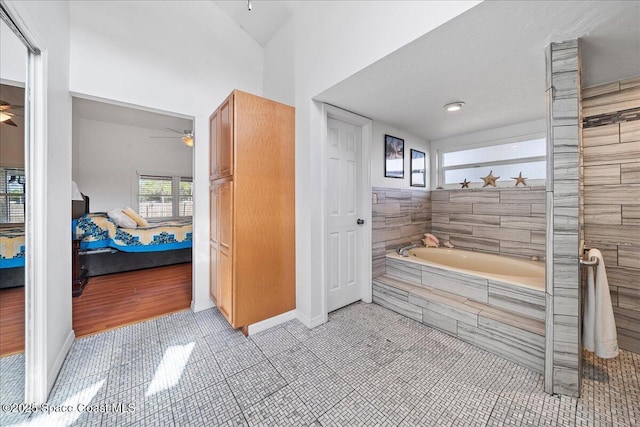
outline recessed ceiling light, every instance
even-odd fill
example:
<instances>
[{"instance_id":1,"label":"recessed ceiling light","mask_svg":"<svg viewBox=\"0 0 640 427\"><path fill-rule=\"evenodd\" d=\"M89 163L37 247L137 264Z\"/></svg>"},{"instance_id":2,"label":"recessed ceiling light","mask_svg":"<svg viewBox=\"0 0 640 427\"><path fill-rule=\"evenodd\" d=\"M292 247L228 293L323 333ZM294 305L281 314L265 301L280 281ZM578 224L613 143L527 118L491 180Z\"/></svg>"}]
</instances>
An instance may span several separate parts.
<instances>
[{"instance_id":1,"label":"recessed ceiling light","mask_svg":"<svg viewBox=\"0 0 640 427\"><path fill-rule=\"evenodd\" d=\"M444 109L450 112L459 111L465 104L464 102L459 101L455 102L449 103L443 106Z\"/></svg>"}]
</instances>

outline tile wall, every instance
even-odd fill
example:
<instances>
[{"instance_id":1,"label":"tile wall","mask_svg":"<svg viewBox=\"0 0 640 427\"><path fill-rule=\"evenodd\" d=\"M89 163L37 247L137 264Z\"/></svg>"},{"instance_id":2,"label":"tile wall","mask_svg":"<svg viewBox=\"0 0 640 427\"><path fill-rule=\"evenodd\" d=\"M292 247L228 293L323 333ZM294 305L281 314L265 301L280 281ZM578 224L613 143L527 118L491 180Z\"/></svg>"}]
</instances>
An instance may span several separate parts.
<instances>
[{"instance_id":1,"label":"tile wall","mask_svg":"<svg viewBox=\"0 0 640 427\"><path fill-rule=\"evenodd\" d=\"M545 187L525 187L521 186L506 188L485 188L457 190L436 190L431 193L432 206L431 227L432 233L442 241L448 240L457 248L511 256L530 257L536 256L541 259L545 256Z\"/></svg>"},{"instance_id":2,"label":"tile wall","mask_svg":"<svg viewBox=\"0 0 640 427\"><path fill-rule=\"evenodd\" d=\"M385 252L413 243L419 243L425 233L431 229L431 207L430 192L423 190L411 190L375 187L372 190L372 262L374 278L385 273Z\"/></svg>"},{"instance_id":3,"label":"tile wall","mask_svg":"<svg viewBox=\"0 0 640 427\"><path fill-rule=\"evenodd\" d=\"M640 111L640 76L636 78L585 89L583 93L583 123L582 138L583 142L584 218L585 241L587 246L600 249L604 257L617 326L619 347L640 353L640 122L637 115L620 118L623 113Z\"/></svg>"},{"instance_id":4,"label":"tile wall","mask_svg":"<svg viewBox=\"0 0 640 427\"><path fill-rule=\"evenodd\" d=\"M546 246L547 257L546 268L546 301L545 392L577 397L580 393L581 345L580 331L581 327L580 308L581 295L580 280L580 270L578 262L580 233L579 222L579 189L581 93L581 66L578 40L549 44L546 53L547 146L546 214L547 223Z\"/></svg>"}]
</instances>

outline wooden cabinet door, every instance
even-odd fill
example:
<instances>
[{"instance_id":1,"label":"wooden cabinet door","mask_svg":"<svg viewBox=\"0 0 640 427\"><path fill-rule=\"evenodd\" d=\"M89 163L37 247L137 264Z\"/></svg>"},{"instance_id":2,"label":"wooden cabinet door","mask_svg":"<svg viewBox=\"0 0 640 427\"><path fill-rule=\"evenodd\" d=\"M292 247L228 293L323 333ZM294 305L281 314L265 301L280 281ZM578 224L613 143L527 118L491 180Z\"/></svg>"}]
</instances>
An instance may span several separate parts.
<instances>
[{"instance_id":1,"label":"wooden cabinet door","mask_svg":"<svg viewBox=\"0 0 640 427\"><path fill-rule=\"evenodd\" d=\"M214 184L210 186L210 242L209 240L210 248L210 298L217 304L218 295L217 278L218 238L217 233L218 214L217 210L218 202L218 186Z\"/></svg>"},{"instance_id":2,"label":"wooden cabinet door","mask_svg":"<svg viewBox=\"0 0 640 427\"><path fill-rule=\"evenodd\" d=\"M220 311L229 321L233 325L233 312L232 308L233 298L233 192L233 182L229 181L224 183L216 185L218 196L217 200L218 224L217 223L218 241L217 274L217 304Z\"/></svg>"},{"instance_id":3,"label":"wooden cabinet door","mask_svg":"<svg viewBox=\"0 0 640 427\"><path fill-rule=\"evenodd\" d=\"M218 124L219 118L219 110L217 110L209 117L210 125L210 146L209 150L210 164L210 180L216 180L219 176L218 154L219 138L219 128ZM212 213L213 216L213 210Z\"/></svg>"},{"instance_id":4,"label":"wooden cabinet door","mask_svg":"<svg viewBox=\"0 0 640 427\"><path fill-rule=\"evenodd\" d=\"M232 93L220 106L218 110L218 127L217 156L218 178L233 176L234 134L233 127L234 115L234 94Z\"/></svg>"}]
</instances>

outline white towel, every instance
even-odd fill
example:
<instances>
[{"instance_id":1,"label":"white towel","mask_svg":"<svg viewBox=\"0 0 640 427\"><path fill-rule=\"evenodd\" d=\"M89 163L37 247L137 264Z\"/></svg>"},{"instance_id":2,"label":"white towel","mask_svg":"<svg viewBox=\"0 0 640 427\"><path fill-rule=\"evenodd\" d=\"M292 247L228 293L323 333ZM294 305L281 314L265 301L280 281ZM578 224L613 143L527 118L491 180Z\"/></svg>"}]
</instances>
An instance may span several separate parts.
<instances>
[{"instance_id":1,"label":"white towel","mask_svg":"<svg viewBox=\"0 0 640 427\"><path fill-rule=\"evenodd\" d=\"M586 349L593 352L598 356L602 358L615 358L618 354L617 333L604 262L601 252L596 249L591 249L588 254L588 258L596 257L599 261L596 269L596 274L594 279L594 268L588 268L587 289L585 300L585 307L583 321L583 344Z\"/></svg>"}]
</instances>

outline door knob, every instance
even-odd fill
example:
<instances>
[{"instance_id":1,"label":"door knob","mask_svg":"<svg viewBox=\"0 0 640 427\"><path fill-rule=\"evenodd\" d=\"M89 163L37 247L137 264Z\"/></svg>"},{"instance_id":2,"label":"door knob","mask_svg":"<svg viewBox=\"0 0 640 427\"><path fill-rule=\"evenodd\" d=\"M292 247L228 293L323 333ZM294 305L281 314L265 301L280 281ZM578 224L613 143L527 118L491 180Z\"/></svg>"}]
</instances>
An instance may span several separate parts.
<instances>
[{"instance_id":1,"label":"door knob","mask_svg":"<svg viewBox=\"0 0 640 427\"><path fill-rule=\"evenodd\" d=\"M362 219L357 219L357 224L360 225L364 224L364 220Z\"/></svg>"}]
</instances>

